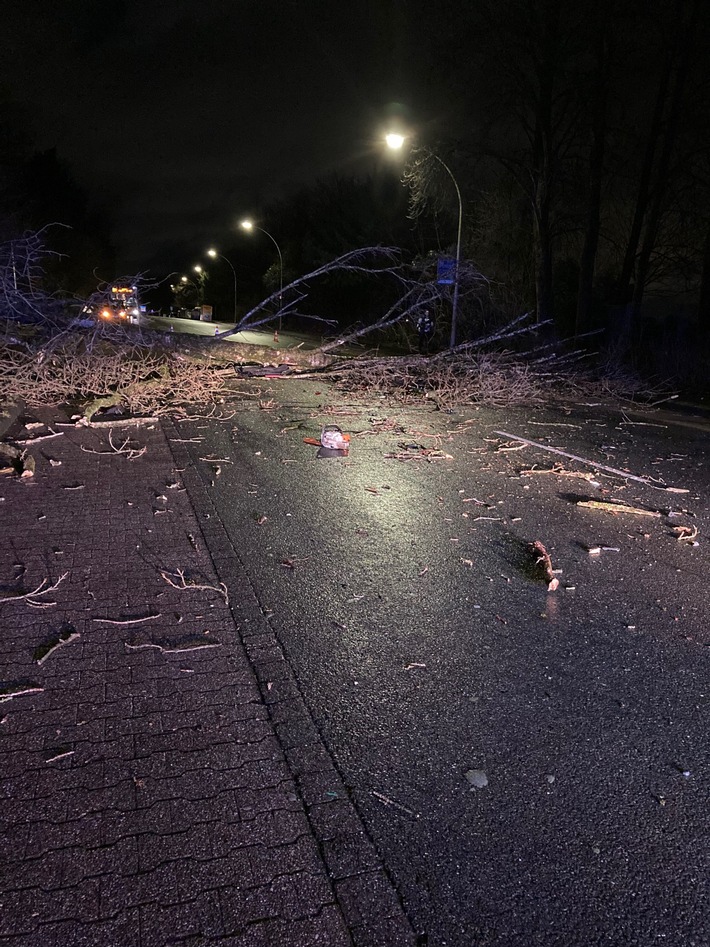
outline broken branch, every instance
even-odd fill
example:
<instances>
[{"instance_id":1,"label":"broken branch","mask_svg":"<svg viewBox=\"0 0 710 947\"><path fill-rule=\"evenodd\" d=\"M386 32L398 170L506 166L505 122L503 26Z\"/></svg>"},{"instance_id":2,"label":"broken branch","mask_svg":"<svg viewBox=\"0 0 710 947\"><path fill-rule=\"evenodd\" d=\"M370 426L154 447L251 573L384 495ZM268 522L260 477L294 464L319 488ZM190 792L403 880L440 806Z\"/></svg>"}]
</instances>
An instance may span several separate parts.
<instances>
[{"instance_id":1,"label":"broken branch","mask_svg":"<svg viewBox=\"0 0 710 947\"><path fill-rule=\"evenodd\" d=\"M559 586L559 581L554 573L550 556L545 547L540 541L536 541L530 544L532 552L537 555L536 564L542 567L543 574L547 583L548 591L555 591Z\"/></svg>"},{"instance_id":2,"label":"broken branch","mask_svg":"<svg viewBox=\"0 0 710 947\"><path fill-rule=\"evenodd\" d=\"M658 511L653 511L631 506L615 501L606 501L588 500L586 501L577 501L576 506L597 510L614 514L623 513L627 513L659 518L662 514Z\"/></svg>"},{"instance_id":3,"label":"broken branch","mask_svg":"<svg viewBox=\"0 0 710 947\"><path fill-rule=\"evenodd\" d=\"M516 435L501 431L493 431L500 436L519 441L524 444L548 452L563 456L599 470L616 475L620 477L642 483L653 488L670 492L686 493L690 490L660 485L647 478L634 475L627 472L592 461L581 457Z\"/></svg>"},{"instance_id":4,"label":"broken branch","mask_svg":"<svg viewBox=\"0 0 710 947\"><path fill-rule=\"evenodd\" d=\"M226 586L222 583L217 586L195 582L189 579L186 575L185 571L181 569L177 569L173 574L160 569L160 574L169 585L179 590L207 590L214 591L222 596L226 604L228 604L228 595Z\"/></svg>"}]
</instances>

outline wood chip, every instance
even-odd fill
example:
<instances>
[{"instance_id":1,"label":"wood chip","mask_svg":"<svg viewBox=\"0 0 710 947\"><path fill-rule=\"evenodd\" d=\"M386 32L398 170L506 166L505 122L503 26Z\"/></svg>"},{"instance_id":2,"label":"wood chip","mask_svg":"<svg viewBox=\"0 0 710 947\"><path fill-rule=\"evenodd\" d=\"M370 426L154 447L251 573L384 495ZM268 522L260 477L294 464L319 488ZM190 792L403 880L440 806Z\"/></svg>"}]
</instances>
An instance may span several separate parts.
<instances>
[{"instance_id":1,"label":"wood chip","mask_svg":"<svg viewBox=\"0 0 710 947\"><path fill-rule=\"evenodd\" d=\"M661 512L643 509L612 501L608 501L587 500L585 501L577 501L576 506L602 511L616 515L620 513L625 513L645 516L657 518L661 517Z\"/></svg>"}]
</instances>

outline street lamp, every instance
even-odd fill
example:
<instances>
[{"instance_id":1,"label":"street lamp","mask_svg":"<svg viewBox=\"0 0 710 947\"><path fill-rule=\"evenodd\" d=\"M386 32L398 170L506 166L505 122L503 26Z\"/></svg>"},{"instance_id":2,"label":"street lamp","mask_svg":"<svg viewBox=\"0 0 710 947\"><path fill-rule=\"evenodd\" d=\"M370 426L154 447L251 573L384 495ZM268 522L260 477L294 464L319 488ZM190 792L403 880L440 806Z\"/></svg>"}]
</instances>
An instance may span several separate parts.
<instances>
[{"instance_id":1,"label":"street lamp","mask_svg":"<svg viewBox=\"0 0 710 947\"><path fill-rule=\"evenodd\" d=\"M234 285L234 315L235 329L237 322L237 278L235 269L230 260L221 254L213 248L207 249L207 254L212 258L218 258L226 262L232 270Z\"/></svg>"},{"instance_id":2,"label":"street lamp","mask_svg":"<svg viewBox=\"0 0 710 947\"><path fill-rule=\"evenodd\" d=\"M454 275L454 290L452 306L452 316L450 342L450 349L456 345L456 337L459 291L459 273L461 253L461 244L463 209L461 194L458 184L450 168L440 157L427 148L419 148L438 162L448 174L455 188L458 201L458 222L456 252ZM405 141L405 136L398 133L390 133L385 136L387 147L393 150L401 149Z\"/></svg>"},{"instance_id":3,"label":"street lamp","mask_svg":"<svg viewBox=\"0 0 710 947\"><path fill-rule=\"evenodd\" d=\"M279 258L280 268L279 312L279 331L281 330L282 322L282 317L281 313L282 305L283 283L283 259L280 247L274 237L267 231L262 228L255 225L251 219L243 219L240 224L241 228L248 232L254 230L258 230L270 238L277 250Z\"/></svg>"},{"instance_id":4,"label":"street lamp","mask_svg":"<svg viewBox=\"0 0 710 947\"><path fill-rule=\"evenodd\" d=\"M198 302L201 307L204 302L204 298L205 282L207 274L203 267L199 264L193 265L193 271L198 274L198 281L197 285L198 297Z\"/></svg>"}]
</instances>

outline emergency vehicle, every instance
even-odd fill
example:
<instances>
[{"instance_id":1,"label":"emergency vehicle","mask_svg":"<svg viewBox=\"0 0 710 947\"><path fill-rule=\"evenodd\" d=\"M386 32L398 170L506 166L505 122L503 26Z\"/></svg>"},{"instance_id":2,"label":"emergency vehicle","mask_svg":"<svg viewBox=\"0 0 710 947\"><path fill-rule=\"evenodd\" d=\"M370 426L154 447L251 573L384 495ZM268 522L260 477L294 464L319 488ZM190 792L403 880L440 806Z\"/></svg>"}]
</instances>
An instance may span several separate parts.
<instances>
[{"instance_id":1,"label":"emergency vehicle","mask_svg":"<svg viewBox=\"0 0 710 947\"><path fill-rule=\"evenodd\" d=\"M106 321L125 321L135 323L139 321L141 310L136 286L121 283L111 285L103 303L98 310L99 318Z\"/></svg>"}]
</instances>

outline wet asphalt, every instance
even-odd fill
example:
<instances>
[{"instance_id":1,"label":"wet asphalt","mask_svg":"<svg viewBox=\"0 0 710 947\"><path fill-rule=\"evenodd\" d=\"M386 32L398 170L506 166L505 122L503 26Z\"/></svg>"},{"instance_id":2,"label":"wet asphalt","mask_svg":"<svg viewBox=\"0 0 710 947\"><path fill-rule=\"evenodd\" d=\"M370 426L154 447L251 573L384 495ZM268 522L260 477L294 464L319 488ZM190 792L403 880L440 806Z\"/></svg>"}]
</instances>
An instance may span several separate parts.
<instances>
[{"instance_id":1,"label":"wet asphalt","mask_svg":"<svg viewBox=\"0 0 710 947\"><path fill-rule=\"evenodd\" d=\"M196 512L220 518L237 549L259 602L277 635L324 742L426 947L541 945L548 947L646 947L673 942L696 947L710 943L708 829L710 772L707 734L710 636L708 426L700 419L656 409L604 406L584 396L549 408L474 409L454 414L341 395L314 379L260 379L261 391L233 415L179 423L210 499ZM351 435L350 456L319 459L303 437L318 438L322 425L334 423ZM560 588L550 592L530 545L539 540L548 551ZM619 501L653 515L579 507L579 500ZM590 460L586 465L500 435L501 431ZM671 491L596 469L594 463L630 473Z\"/></svg>"}]
</instances>

